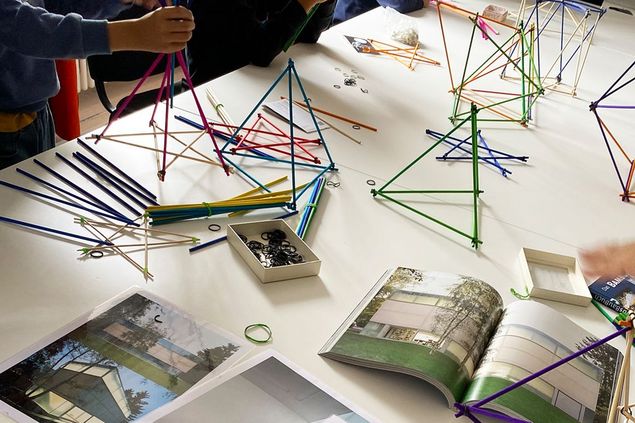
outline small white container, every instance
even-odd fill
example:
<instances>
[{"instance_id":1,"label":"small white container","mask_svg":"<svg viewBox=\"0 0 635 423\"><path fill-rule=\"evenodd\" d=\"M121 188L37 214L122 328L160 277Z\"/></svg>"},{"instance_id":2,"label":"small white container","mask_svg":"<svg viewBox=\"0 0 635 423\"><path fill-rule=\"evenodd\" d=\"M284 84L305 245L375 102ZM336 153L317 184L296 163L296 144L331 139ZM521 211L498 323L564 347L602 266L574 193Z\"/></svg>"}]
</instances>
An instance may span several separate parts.
<instances>
[{"instance_id":1,"label":"small white container","mask_svg":"<svg viewBox=\"0 0 635 423\"><path fill-rule=\"evenodd\" d=\"M283 220L279 219L227 225L227 238L231 246L236 250L251 269L263 283L318 275L321 265L321 261L301 238L297 236L294 230ZM277 229L281 230L286 234L288 242L296 248L296 252L302 256L304 260L302 263L281 266L265 267L240 238L239 234L245 236L249 240L255 240L267 244L267 241L261 238L261 233L270 232Z\"/></svg>"},{"instance_id":2,"label":"small white container","mask_svg":"<svg viewBox=\"0 0 635 423\"><path fill-rule=\"evenodd\" d=\"M505 23L508 16L508 10L503 7L491 4L489 4L484 8L482 15L487 18L491 19L498 22Z\"/></svg>"},{"instance_id":3,"label":"small white container","mask_svg":"<svg viewBox=\"0 0 635 423\"><path fill-rule=\"evenodd\" d=\"M529 294L532 297L556 301L581 306L587 306L591 301L591 295L576 258L527 248L522 248L520 257L523 275Z\"/></svg>"}]
</instances>

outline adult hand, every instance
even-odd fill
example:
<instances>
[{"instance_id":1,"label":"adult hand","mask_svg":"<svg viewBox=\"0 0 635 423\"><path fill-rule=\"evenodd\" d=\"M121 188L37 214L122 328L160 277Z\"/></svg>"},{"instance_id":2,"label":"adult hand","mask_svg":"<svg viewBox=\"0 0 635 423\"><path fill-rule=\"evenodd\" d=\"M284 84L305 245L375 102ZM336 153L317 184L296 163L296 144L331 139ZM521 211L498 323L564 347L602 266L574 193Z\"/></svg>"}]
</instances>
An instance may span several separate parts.
<instances>
[{"instance_id":1,"label":"adult hand","mask_svg":"<svg viewBox=\"0 0 635 423\"><path fill-rule=\"evenodd\" d=\"M138 19L110 22L108 26L109 30L110 46L112 51L125 50L137 50L170 53L182 50L190 39L195 26L192 13L184 7L164 7L156 10Z\"/></svg>"},{"instance_id":2,"label":"adult hand","mask_svg":"<svg viewBox=\"0 0 635 423\"><path fill-rule=\"evenodd\" d=\"M582 269L585 276L590 279L600 277L610 279L626 275L631 275L635 276L635 242L624 244L609 244L590 250L585 250L580 252L581 264Z\"/></svg>"}]
</instances>

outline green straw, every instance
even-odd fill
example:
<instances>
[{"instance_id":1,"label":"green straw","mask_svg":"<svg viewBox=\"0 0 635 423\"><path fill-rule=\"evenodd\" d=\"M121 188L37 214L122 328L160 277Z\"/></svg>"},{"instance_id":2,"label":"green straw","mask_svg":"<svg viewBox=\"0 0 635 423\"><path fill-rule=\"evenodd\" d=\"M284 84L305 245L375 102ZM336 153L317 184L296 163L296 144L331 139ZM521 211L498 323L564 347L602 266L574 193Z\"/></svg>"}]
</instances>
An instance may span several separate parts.
<instances>
[{"instance_id":1,"label":"green straw","mask_svg":"<svg viewBox=\"0 0 635 423\"><path fill-rule=\"evenodd\" d=\"M283 51L285 52L293 45L312 17L316 12L320 4L316 4L308 13L304 21L298 28L294 34L290 37L283 47Z\"/></svg>"}]
</instances>

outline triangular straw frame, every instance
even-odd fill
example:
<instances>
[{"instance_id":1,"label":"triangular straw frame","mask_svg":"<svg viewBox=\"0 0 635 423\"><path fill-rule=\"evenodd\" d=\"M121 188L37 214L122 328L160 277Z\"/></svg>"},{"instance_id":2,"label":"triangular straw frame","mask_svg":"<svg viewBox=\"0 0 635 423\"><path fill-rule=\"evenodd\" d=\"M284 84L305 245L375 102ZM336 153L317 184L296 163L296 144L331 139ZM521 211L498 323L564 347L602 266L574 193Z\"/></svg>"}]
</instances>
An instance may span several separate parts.
<instances>
[{"instance_id":1,"label":"triangular straw frame","mask_svg":"<svg viewBox=\"0 0 635 423\"><path fill-rule=\"evenodd\" d=\"M479 196L482 192L479 187L478 150L478 139L477 116L478 110L475 104L471 104L471 115L464 119L444 136L439 139L431 146L378 189L372 189L371 193L375 198L378 196L411 211L460 235L469 239L473 248L477 249L482 242L479 238L479 221L478 206ZM391 190L387 189L401 176L414 166L431 152L435 148L446 140L468 121L471 123L472 177L472 189L468 190ZM472 228L471 233L468 233L417 209L394 197L400 194L412 195L429 194L468 194L472 196Z\"/></svg>"}]
</instances>

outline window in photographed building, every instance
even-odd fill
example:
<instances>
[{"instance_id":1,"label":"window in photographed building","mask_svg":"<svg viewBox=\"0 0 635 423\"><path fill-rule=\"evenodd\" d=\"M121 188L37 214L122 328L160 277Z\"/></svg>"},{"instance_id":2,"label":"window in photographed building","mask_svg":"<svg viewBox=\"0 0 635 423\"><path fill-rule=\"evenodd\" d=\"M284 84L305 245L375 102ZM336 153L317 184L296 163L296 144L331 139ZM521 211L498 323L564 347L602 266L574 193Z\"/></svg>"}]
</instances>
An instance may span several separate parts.
<instances>
[{"instance_id":1,"label":"window in photographed building","mask_svg":"<svg viewBox=\"0 0 635 423\"><path fill-rule=\"evenodd\" d=\"M427 345L435 343L439 340L439 336L435 335L434 334L422 331L418 331L415 336L413 340L416 343L420 344Z\"/></svg>"},{"instance_id":2,"label":"window in photographed building","mask_svg":"<svg viewBox=\"0 0 635 423\"><path fill-rule=\"evenodd\" d=\"M416 334L417 330L416 329L399 327L392 327L388 332L385 337L390 339L409 342L413 339Z\"/></svg>"},{"instance_id":3,"label":"window in photographed building","mask_svg":"<svg viewBox=\"0 0 635 423\"><path fill-rule=\"evenodd\" d=\"M360 334L366 336L373 337L377 337L381 336L380 334L386 325L381 323L374 322L370 321L361 331Z\"/></svg>"}]
</instances>

